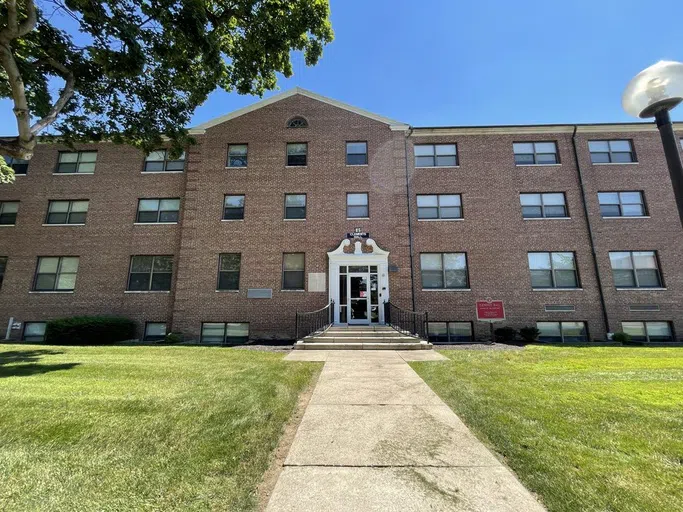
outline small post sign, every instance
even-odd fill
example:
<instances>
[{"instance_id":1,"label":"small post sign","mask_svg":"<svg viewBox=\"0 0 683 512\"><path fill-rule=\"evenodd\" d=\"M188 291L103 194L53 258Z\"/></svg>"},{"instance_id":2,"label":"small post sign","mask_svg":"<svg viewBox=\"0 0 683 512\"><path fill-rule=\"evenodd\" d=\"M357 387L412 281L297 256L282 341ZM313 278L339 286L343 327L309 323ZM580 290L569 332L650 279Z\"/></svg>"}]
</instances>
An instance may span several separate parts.
<instances>
[{"instance_id":1,"label":"small post sign","mask_svg":"<svg viewBox=\"0 0 683 512\"><path fill-rule=\"evenodd\" d=\"M502 300L497 300L488 299L476 301L476 312L478 321L490 322L505 321L505 315L504 304Z\"/></svg>"}]
</instances>

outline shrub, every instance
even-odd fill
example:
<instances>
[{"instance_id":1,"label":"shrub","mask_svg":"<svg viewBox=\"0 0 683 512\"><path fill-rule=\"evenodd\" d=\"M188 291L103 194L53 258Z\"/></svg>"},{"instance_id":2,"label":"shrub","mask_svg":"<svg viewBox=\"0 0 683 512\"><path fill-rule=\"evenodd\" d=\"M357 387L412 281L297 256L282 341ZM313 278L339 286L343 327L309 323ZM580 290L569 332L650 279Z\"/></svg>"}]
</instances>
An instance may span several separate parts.
<instances>
[{"instance_id":1,"label":"shrub","mask_svg":"<svg viewBox=\"0 0 683 512\"><path fill-rule=\"evenodd\" d=\"M496 337L499 341L509 342L514 340L516 336L517 332L514 328L508 326L495 329L494 333Z\"/></svg>"},{"instance_id":2,"label":"shrub","mask_svg":"<svg viewBox=\"0 0 683 512\"><path fill-rule=\"evenodd\" d=\"M96 316L82 316L52 320L47 322L45 337L46 343L66 345L96 345L109 344L134 338L136 333L136 325L132 320L120 317Z\"/></svg>"},{"instance_id":3,"label":"shrub","mask_svg":"<svg viewBox=\"0 0 683 512\"><path fill-rule=\"evenodd\" d=\"M631 341L631 336L628 334L624 332L616 332L613 334L612 341L613 341L621 343L627 343Z\"/></svg>"},{"instance_id":4,"label":"shrub","mask_svg":"<svg viewBox=\"0 0 683 512\"><path fill-rule=\"evenodd\" d=\"M179 343L183 341L183 337L181 333L175 332L171 332L166 335L164 342L170 344Z\"/></svg>"},{"instance_id":5,"label":"shrub","mask_svg":"<svg viewBox=\"0 0 683 512\"><path fill-rule=\"evenodd\" d=\"M537 341L540 334L540 331L534 326L527 326L521 328L519 332L523 340L527 342L533 342Z\"/></svg>"}]
</instances>

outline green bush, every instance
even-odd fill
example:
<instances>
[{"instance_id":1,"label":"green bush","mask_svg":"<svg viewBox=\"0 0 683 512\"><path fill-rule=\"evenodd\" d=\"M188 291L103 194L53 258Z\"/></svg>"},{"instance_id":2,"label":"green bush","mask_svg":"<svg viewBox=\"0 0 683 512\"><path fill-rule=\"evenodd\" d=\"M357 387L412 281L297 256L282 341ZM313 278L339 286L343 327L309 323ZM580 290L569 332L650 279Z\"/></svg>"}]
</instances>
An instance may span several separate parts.
<instances>
[{"instance_id":1,"label":"green bush","mask_svg":"<svg viewBox=\"0 0 683 512\"><path fill-rule=\"evenodd\" d=\"M132 320L120 317L96 316L82 316L52 320L47 322L45 337L47 343L62 345L104 345L135 338L136 326Z\"/></svg>"},{"instance_id":2,"label":"green bush","mask_svg":"<svg viewBox=\"0 0 683 512\"><path fill-rule=\"evenodd\" d=\"M502 341L507 342L515 340L517 332L514 328L508 326L495 329L494 333L498 341Z\"/></svg>"},{"instance_id":3,"label":"green bush","mask_svg":"<svg viewBox=\"0 0 683 512\"><path fill-rule=\"evenodd\" d=\"M173 344L182 342L183 341L183 337L181 333L177 332L171 332L166 335L164 342L169 344Z\"/></svg>"},{"instance_id":4,"label":"green bush","mask_svg":"<svg viewBox=\"0 0 683 512\"><path fill-rule=\"evenodd\" d=\"M531 343L537 341L540 334L540 331L534 326L528 326L522 327L519 331L520 335L524 341Z\"/></svg>"},{"instance_id":5,"label":"green bush","mask_svg":"<svg viewBox=\"0 0 683 512\"><path fill-rule=\"evenodd\" d=\"M616 332L613 334L612 341L613 341L621 343L626 343L630 342L632 338L631 337L630 335L624 332Z\"/></svg>"}]
</instances>

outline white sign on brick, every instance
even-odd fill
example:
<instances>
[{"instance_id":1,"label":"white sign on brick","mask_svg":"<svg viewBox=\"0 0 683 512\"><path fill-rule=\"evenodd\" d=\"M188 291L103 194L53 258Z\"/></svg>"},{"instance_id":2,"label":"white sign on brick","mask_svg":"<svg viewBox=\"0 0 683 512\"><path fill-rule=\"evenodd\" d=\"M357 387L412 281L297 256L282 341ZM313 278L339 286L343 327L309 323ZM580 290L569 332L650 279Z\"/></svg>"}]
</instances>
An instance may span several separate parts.
<instances>
[{"instance_id":1,"label":"white sign on brick","mask_svg":"<svg viewBox=\"0 0 683 512\"><path fill-rule=\"evenodd\" d=\"M308 292L326 292L326 273L308 273Z\"/></svg>"}]
</instances>

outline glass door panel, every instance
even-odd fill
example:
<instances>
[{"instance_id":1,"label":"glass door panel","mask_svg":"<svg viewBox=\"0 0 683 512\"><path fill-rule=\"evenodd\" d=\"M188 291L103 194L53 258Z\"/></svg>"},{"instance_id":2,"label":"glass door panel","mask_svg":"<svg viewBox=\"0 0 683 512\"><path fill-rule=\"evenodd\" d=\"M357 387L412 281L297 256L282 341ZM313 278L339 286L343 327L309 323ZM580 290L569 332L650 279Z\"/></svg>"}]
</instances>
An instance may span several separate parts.
<instances>
[{"instance_id":1,"label":"glass door panel","mask_svg":"<svg viewBox=\"0 0 683 512\"><path fill-rule=\"evenodd\" d=\"M349 275L349 323L367 323L369 316L368 306L369 306L368 275Z\"/></svg>"},{"instance_id":2,"label":"glass door panel","mask_svg":"<svg viewBox=\"0 0 683 512\"><path fill-rule=\"evenodd\" d=\"M370 319L371 323L379 323L379 294L378 273L370 273ZM376 267L371 267L371 271L374 268L376 272Z\"/></svg>"},{"instance_id":3,"label":"glass door panel","mask_svg":"<svg viewBox=\"0 0 683 512\"><path fill-rule=\"evenodd\" d=\"M339 323L347 323L348 296L347 295L347 276L345 273L339 275L339 298L338 302L339 308ZM346 269L344 266L343 268L345 271Z\"/></svg>"}]
</instances>

